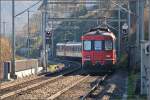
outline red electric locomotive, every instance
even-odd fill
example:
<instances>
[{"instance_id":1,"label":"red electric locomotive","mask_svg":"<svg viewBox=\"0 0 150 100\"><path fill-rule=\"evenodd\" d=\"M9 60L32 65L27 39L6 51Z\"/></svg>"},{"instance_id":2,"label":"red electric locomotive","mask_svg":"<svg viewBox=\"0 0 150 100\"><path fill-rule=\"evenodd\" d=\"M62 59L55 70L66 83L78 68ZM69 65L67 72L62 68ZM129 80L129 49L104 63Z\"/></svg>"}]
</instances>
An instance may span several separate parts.
<instances>
[{"instance_id":1,"label":"red electric locomotive","mask_svg":"<svg viewBox=\"0 0 150 100\"><path fill-rule=\"evenodd\" d=\"M116 53L115 44L116 38L114 34L107 28L94 28L96 29L92 29L87 33L83 36L81 38L83 46L82 47L82 64L84 69L89 69L91 70L96 69L93 71L103 72L107 72L115 68L112 67L116 64Z\"/></svg>"}]
</instances>

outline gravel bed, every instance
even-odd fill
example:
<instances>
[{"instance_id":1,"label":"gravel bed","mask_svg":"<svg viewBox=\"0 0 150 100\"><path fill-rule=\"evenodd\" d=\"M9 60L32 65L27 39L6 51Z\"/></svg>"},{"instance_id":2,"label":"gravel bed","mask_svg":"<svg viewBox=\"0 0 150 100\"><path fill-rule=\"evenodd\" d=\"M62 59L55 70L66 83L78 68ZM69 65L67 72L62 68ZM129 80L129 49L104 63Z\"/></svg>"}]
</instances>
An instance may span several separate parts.
<instances>
[{"instance_id":1,"label":"gravel bed","mask_svg":"<svg viewBox=\"0 0 150 100\"><path fill-rule=\"evenodd\" d=\"M116 71L114 74L109 77L103 86L104 87L103 90L99 91L97 91L96 96L97 97L91 99L102 100L121 100L122 97L125 91L125 86L127 74L127 72L119 70L120 71Z\"/></svg>"},{"instance_id":2,"label":"gravel bed","mask_svg":"<svg viewBox=\"0 0 150 100\"><path fill-rule=\"evenodd\" d=\"M12 92L19 89L29 86L33 84L35 84L42 81L49 79L49 77L40 77L42 78L35 79L31 81L25 82L21 84L13 86L3 89L1 89L0 93L1 95L6 94L10 92Z\"/></svg>"},{"instance_id":3,"label":"gravel bed","mask_svg":"<svg viewBox=\"0 0 150 100\"><path fill-rule=\"evenodd\" d=\"M32 99L37 99L35 100L40 99L45 99L50 96L56 93L64 88L68 86L74 82L84 77L85 76L81 76L77 75L75 76L65 76L62 78L52 83L45 84L44 86L39 88L40 89L32 90L28 91L20 95L18 95L15 97L11 98L11 100L18 100L29 99L27 100Z\"/></svg>"},{"instance_id":4,"label":"gravel bed","mask_svg":"<svg viewBox=\"0 0 150 100\"><path fill-rule=\"evenodd\" d=\"M90 77L79 84L78 84L74 87L69 90L57 98L55 99L58 100L79 100L81 96L84 96L91 88L91 83L95 83L93 82L99 77L97 76L90 76Z\"/></svg>"},{"instance_id":5,"label":"gravel bed","mask_svg":"<svg viewBox=\"0 0 150 100\"><path fill-rule=\"evenodd\" d=\"M108 78L106 82L95 91L94 92L89 98L86 99L89 100L117 100L122 98L123 94L125 91L125 80L127 76L127 73L124 71L118 71ZM63 94L57 98L55 99L58 100L80 100L82 96L84 96L91 88L90 84L96 79L95 77L91 77L86 80L85 80L81 83L74 87L70 90Z\"/></svg>"},{"instance_id":6,"label":"gravel bed","mask_svg":"<svg viewBox=\"0 0 150 100\"><path fill-rule=\"evenodd\" d=\"M33 78L37 77L37 75L29 75L31 76L27 76L23 78L19 78L15 80L8 81L1 83L0 82L0 86L6 86L10 84L19 84L21 82L27 81Z\"/></svg>"},{"instance_id":7,"label":"gravel bed","mask_svg":"<svg viewBox=\"0 0 150 100\"><path fill-rule=\"evenodd\" d=\"M119 99L117 98L122 98L123 94L124 94L126 89L125 90L126 86L126 79L128 74L126 73L128 72L122 71L118 71L109 81L108 79L109 84L115 84L117 86L115 90L114 91L114 92L111 96L110 100Z\"/></svg>"}]
</instances>

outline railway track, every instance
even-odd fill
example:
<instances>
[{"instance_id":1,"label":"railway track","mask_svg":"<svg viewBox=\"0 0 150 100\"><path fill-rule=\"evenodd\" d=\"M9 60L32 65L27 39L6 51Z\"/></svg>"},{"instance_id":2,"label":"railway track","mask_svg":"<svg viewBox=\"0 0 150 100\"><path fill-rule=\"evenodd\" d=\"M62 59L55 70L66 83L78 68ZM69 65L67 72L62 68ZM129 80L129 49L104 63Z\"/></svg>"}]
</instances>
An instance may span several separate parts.
<instances>
[{"instance_id":1,"label":"railway track","mask_svg":"<svg viewBox=\"0 0 150 100\"><path fill-rule=\"evenodd\" d=\"M58 80L63 77L63 76L68 74L71 73L75 72L75 71L79 70L80 67L78 67L71 70L68 70L64 72L62 72L64 73L58 76L53 77L49 78L51 77L45 77L45 75L40 76L32 78L28 80L17 83L19 84L11 83L13 84L2 85L0 93L0 99L8 99L22 93L30 90L35 89L40 86L43 86L45 84Z\"/></svg>"},{"instance_id":2,"label":"railway track","mask_svg":"<svg viewBox=\"0 0 150 100\"><path fill-rule=\"evenodd\" d=\"M98 79L96 83L91 89L91 90L84 95L81 99L82 100L86 100L93 92L97 90L104 81L106 79L107 75L104 75L104 76Z\"/></svg>"},{"instance_id":3,"label":"railway track","mask_svg":"<svg viewBox=\"0 0 150 100\"><path fill-rule=\"evenodd\" d=\"M90 77L89 76L88 74L87 76L85 76L81 78L77 81L71 84L68 84L70 85L66 87L54 94L48 97L47 96L47 100L54 100L55 99L64 93L78 84L84 80Z\"/></svg>"},{"instance_id":4,"label":"railway track","mask_svg":"<svg viewBox=\"0 0 150 100\"><path fill-rule=\"evenodd\" d=\"M71 87L71 85L65 88L69 88L65 91L62 90L60 91L56 94L55 95L48 98L50 100L52 99L57 100L80 100L84 99L83 100L87 98L89 94L93 92L89 92L92 90L94 93L93 88L94 87L99 83L97 82L104 79L104 76L92 76L90 75L89 77L81 81L79 80L81 82L77 82L77 84L75 84L75 85Z\"/></svg>"},{"instance_id":5,"label":"railway track","mask_svg":"<svg viewBox=\"0 0 150 100\"><path fill-rule=\"evenodd\" d=\"M90 76L89 75L83 76L79 75L75 75L75 76L73 75L77 72L72 72L74 73L70 73L66 75L56 79L52 82L53 81L46 83L48 84L43 85L43 83L40 87L30 91L27 91L21 94L13 96L13 97L9 99L14 100L30 99L54 99L62 93L66 91L77 84L85 79L86 79Z\"/></svg>"},{"instance_id":6,"label":"railway track","mask_svg":"<svg viewBox=\"0 0 150 100\"><path fill-rule=\"evenodd\" d=\"M2 90L0 93L1 93L1 97L0 99L9 100L15 100L32 99L41 99L52 100L56 99L56 100L66 93L66 92L71 91L72 91L72 88L75 88L78 84L78 86L86 80L90 80L92 82L91 80L95 79L98 80L96 84L97 85L94 85L92 89L82 97L82 100L85 100L91 93L97 89L103 80L105 80L106 76L101 77L101 76L97 79L96 77L92 78L89 77L93 77L89 75L85 75L80 68L81 67L77 67L77 68L70 70L69 70L63 74L58 76L54 76L50 78L51 77L45 77L44 75L39 77L39 78L31 80L21 84L21 83L17 85L4 87L4 85ZM76 66L80 65L77 62L76 65L74 64ZM68 63L72 63L74 62L70 62Z\"/></svg>"}]
</instances>

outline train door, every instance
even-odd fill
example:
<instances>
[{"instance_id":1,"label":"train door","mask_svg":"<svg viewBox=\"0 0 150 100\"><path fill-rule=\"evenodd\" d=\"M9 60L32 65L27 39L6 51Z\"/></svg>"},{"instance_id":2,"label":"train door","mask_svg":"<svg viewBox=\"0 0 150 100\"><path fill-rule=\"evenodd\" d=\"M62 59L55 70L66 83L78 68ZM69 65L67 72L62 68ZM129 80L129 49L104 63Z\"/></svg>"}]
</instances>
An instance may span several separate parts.
<instances>
[{"instance_id":1,"label":"train door","mask_svg":"<svg viewBox=\"0 0 150 100\"><path fill-rule=\"evenodd\" d=\"M93 56L92 45L92 41L90 40L84 40L83 43L82 57L82 64L87 63L85 62L89 62L93 63Z\"/></svg>"},{"instance_id":2,"label":"train door","mask_svg":"<svg viewBox=\"0 0 150 100\"><path fill-rule=\"evenodd\" d=\"M104 50L103 46L104 48L103 44L104 46L104 41L100 40L94 40L93 43L93 52L94 64L103 64L103 60L104 54L103 56L104 52L103 50Z\"/></svg>"}]
</instances>

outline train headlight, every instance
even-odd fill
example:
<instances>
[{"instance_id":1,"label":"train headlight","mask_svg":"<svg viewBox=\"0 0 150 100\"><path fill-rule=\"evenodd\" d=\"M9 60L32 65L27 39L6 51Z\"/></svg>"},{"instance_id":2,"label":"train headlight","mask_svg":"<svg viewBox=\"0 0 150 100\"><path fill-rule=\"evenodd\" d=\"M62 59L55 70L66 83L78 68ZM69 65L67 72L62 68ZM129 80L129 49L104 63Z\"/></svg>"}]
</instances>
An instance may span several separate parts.
<instances>
[{"instance_id":1,"label":"train headlight","mask_svg":"<svg viewBox=\"0 0 150 100\"><path fill-rule=\"evenodd\" d=\"M85 56L85 60L91 60L91 57L89 56Z\"/></svg>"},{"instance_id":2,"label":"train headlight","mask_svg":"<svg viewBox=\"0 0 150 100\"><path fill-rule=\"evenodd\" d=\"M106 55L107 58L110 58L112 56L110 55Z\"/></svg>"},{"instance_id":3,"label":"train headlight","mask_svg":"<svg viewBox=\"0 0 150 100\"><path fill-rule=\"evenodd\" d=\"M86 58L90 58L90 56L86 56Z\"/></svg>"}]
</instances>

